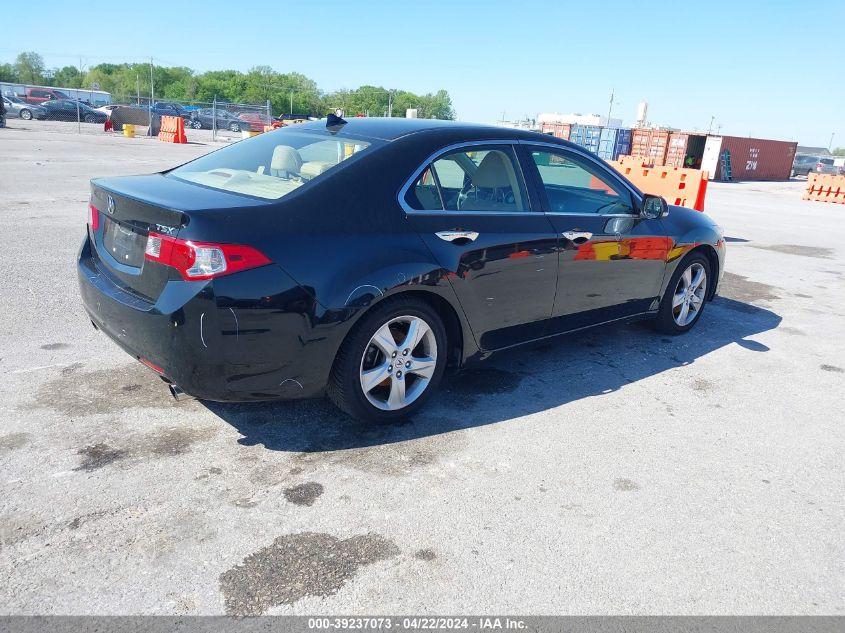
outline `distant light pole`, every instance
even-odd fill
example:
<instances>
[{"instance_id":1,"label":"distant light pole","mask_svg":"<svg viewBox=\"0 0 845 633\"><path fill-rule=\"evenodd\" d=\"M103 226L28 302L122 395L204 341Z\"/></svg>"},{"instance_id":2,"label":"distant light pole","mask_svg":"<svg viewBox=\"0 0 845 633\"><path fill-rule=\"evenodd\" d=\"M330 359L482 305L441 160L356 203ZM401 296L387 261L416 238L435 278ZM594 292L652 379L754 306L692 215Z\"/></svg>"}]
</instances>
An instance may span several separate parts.
<instances>
[{"instance_id":1,"label":"distant light pole","mask_svg":"<svg viewBox=\"0 0 845 633\"><path fill-rule=\"evenodd\" d=\"M831 151L832 149L833 140L835 135L835 132L832 132L828 148L828 151Z\"/></svg>"},{"instance_id":2,"label":"distant light pole","mask_svg":"<svg viewBox=\"0 0 845 633\"><path fill-rule=\"evenodd\" d=\"M614 104L615 88L612 88L609 101L609 107L606 125L608 128L610 125L611 115L613 106Z\"/></svg>"},{"instance_id":3,"label":"distant light pole","mask_svg":"<svg viewBox=\"0 0 845 633\"><path fill-rule=\"evenodd\" d=\"M715 119L715 115L712 115L711 117L710 124L708 128L708 135L710 135L712 131L713 124Z\"/></svg>"},{"instance_id":4,"label":"distant light pole","mask_svg":"<svg viewBox=\"0 0 845 633\"><path fill-rule=\"evenodd\" d=\"M150 98L148 106L149 119L150 121L148 131L148 135L152 137L153 126L152 111L154 96L154 72L153 59L151 56L150 61ZM215 114L215 122L216 120L216 112ZM215 140L216 140L216 135L214 136Z\"/></svg>"}]
</instances>

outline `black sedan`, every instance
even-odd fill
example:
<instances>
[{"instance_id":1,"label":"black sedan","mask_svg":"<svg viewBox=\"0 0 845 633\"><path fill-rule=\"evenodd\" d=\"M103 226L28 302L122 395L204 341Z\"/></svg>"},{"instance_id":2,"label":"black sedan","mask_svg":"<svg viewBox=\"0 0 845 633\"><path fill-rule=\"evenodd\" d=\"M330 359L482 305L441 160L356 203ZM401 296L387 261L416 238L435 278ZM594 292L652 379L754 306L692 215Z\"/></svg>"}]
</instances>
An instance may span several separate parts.
<instances>
[{"instance_id":1,"label":"black sedan","mask_svg":"<svg viewBox=\"0 0 845 633\"><path fill-rule=\"evenodd\" d=\"M83 103L72 100L59 99L55 100L46 101L40 105L46 110L46 118L52 120L75 121L82 121L88 123L104 123L107 118L106 114L100 111L94 109Z\"/></svg>"},{"instance_id":2,"label":"black sedan","mask_svg":"<svg viewBox=\"0 0 845 633\"><path fill-rule=\"evenodd\" d=\"M724 269L725 246L721 231L704 213L668 205L662 198L646 195L592 154L568 142L529 132L438 121L359 118L347 122L332 117L259 135L160 174L93 180L89 224L77 264L83 303L93 323L130 354L161 375L174 393L222 402L319 397L327 393L340 408L359 418L388 421L413 413L431 395L447 367L460 367L504 348L605 323L651 319L659 331L677 335L689 331L701 317Z\"/></svg>"},{"instance_id":3,"label":"black sedan","mask_svg":"<svg viewBox=\"0 0 845 633\"><path fill-rule=\"evenodd\" d=\"M209 108L196 110L191 112L187 122L193 129L212 129L215 125L215 117L217 129L227 129L233 132L237 132L251 129L249 122L242 120L237 114L221 109L216 110Z\"/></svg>"}]
</instances>

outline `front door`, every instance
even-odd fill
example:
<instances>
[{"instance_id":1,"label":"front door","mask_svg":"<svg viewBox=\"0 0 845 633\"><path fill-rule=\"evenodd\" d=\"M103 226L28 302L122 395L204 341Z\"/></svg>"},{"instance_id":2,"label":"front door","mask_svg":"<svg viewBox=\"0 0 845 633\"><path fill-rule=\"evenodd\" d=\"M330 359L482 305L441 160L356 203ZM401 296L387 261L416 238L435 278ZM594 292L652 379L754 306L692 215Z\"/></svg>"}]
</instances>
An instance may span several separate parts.
<instances>
[{"instance_id":1,"label":"front door","mask_svg":"<svg viewBox=\"0 0 845 633\"><path fill-rule=\"evenodd\" d=\"M467 146L440 156L424 169L419 177L407 190L403 200L410 222L427 245L451 283L480 347L485 350L494 350L542 336L546 331L554 300L557 276L557 237L551 223L544 213L532 208L513 146L484 144Z\"/></svg>"},{"instance_id":2,"label":"front door","mask_svg":"<svg viewBox=\"0 0 845 633\"><path fill-rule=\"evenodd\" d=\"M556 299L553 311L552 331L562 332L643 313L656 307L671 241L665 236L661 221L639 217L635 196L613 171L598 160L571 150L537 146L524 146L526 167L537 179L539 189L545 196L544 207L559 238L559 266Z\"/></svg>"}]
</instances>

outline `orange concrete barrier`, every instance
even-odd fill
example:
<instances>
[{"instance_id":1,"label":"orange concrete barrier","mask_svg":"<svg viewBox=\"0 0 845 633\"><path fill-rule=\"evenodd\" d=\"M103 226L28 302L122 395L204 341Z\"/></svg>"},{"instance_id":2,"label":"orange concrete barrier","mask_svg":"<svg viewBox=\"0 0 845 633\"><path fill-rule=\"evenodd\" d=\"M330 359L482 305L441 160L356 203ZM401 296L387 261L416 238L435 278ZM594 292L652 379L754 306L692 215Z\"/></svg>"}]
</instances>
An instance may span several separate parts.
<instances>
[{"instance_id":1,"label":"orange concrete barrier","mask_svg":"<svg viewBox=\"0 0 845 633\"><path fill-rule=\"evenodd\" d=\"M184 121L181 117L175 116L162 116L160 132L158 136L159 140L172 143L187 143L184 126Z\"/></svg>"},{"instance_id":2,"label":"orange concrete barrier","mask_svg":"<svg viewBox=\"0 0 845 633\"><path fill-rule=\"evenodd\" d=\"M808 175L807 188L803 197L804 200L818 201L845 204L845 175L819 174L813 173Z\"/></svg>"},{"instance_id":3,"label":"orange concrete barrier","mask_svg":"<svg viewBox=\"0 0 845 633\"><path fill-rule=\"evenodd\" d=\"M654 167L645 163L644 157L620 156L618 161L609 161L610 165L633 183L645 193L659 195L665 198L669 204L691 208L703 212L709 175L707 171L667 166Z\"/></svg>"}]
</instances>

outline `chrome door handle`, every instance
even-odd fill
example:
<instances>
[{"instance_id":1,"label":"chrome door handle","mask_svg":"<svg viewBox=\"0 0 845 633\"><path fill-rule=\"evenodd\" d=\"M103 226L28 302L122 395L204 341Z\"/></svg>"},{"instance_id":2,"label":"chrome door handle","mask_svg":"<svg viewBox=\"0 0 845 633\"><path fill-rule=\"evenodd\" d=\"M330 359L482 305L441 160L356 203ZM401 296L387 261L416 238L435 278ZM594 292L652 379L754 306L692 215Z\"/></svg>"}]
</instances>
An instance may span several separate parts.
<instances>
[{"instance_id":1,"label":"chrome door handle","mask_svg":"<svg viewBox=\"0 0 845 633\"><path fill-rule=\"evenodd\" d=\"M466 240L471 242L476 240L480 233L473 231L441 231L436 233L436 236L445 241L454 242L461 240Z\"/></svg>"},{"instance_id":2,"label":"chrome door handle","mask_svg":"<svg viewBox=\"0 0 845 633\"><path fill-rule=\"evenodd\" d=\"M570 241L583 240L585 241L591 239L593 234L591 232L581 231L574 231L570 230L562 233L563 237Z\"/></svg>"}]
</instances>

